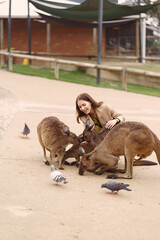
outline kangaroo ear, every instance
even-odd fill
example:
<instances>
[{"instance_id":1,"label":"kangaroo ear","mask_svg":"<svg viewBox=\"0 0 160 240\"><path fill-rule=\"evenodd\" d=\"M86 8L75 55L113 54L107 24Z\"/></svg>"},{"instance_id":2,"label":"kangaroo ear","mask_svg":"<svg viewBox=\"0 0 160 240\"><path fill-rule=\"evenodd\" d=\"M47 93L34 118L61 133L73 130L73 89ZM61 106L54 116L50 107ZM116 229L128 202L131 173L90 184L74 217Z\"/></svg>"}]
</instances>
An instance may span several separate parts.
<instances>
[{"instance_id":1,"label":"kangaroo ear","mask_svg":"<svg viewBox=\"0 0 160 240\"><path fill-rule=\"evenodd\" d=\"M92 152L94 151L87 153L86 156L86 160L90 160L91 155L92 157Z\"/></svg>"},{"instance_id":2,"label":"kangaroo ear","mask_svg":"<svg viewBox=\"0 0 160 240\"><path fill-rule=\"evenodd\" d=\"M91 152L86 155L86 159L89 160L92 155L92 152Z\"/></svg>"},{"instance_id":3,"label":"kangaroo ear","mask_svg":"<svg viewBox=\"0 0 160 240\"><path fill-rule=\"evenodd\" d=\"M85 123L85 126L88 127L89 127L90 123L90 120L88 118Z\"/></svg>"},{"instance_id":4,"label":"kangaroo ear","mask_svg":"<svg viewBox=\"0 0 160 240\"><path fill-rule=\"evenodd\" d=\"M90 131L92 131L93 130L95 125L94 124L88 127L89 132Z\"/></svg>"},{"instance_id":5,"label":"kangaroo ear","mask_svg":"<svg viewBox=\"0 0 160 240\"><path fill-rule=\"evenodd\" d=\"M83 147L81 145L79 148L80 155L83 156L85 153L85 151Z\"/></svg>"},{"instance_id":6,"label":"kangaroo ear","mask_svg":"<svg viewBox=\"0 0 160 240\"><path fill-rule=\"evenodd\" d=\"M70 132L70 131L68 126L65 126L63 130L64 134L68 136L69 136Z\"/></svg>"},{"instance_id":7,"label":"kangaroo ear","mask_svg":"<svg viewBox=\"0 0 160 240\"><path fill-rule=\"evenodd\" d=\"M79 143L82 143L84 140L83 134L82 134L78 136L78 139Z\"/></svg>"}]
</instances>

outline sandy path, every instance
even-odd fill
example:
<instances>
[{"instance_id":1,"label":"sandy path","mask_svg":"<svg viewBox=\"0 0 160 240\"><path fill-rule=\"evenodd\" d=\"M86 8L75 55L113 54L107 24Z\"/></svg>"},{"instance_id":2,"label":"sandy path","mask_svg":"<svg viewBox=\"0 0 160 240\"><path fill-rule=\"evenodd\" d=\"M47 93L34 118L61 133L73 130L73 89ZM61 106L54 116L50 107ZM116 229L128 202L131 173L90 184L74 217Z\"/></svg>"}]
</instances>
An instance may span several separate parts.
<instances>
[{"instance_id":1,"label":"sandy path","mask_svg":"<svg viewBox=\"0 0 160 240\"><path fill-rule=\"evenodd\" d=\"M38 142L36 130L37 125L44 117L52 115L56 116L69 125L70 129L78 134L82 131L83 126L76 123L75 114L75 99L78 94L82 92L87 92L93 96L98 100L103 100L120 112L124 114L127 120L131 120L142 121L154 131L160 139L160 98L152 97L108 89L104 89L49 80L41 78L24 76L0 70L0 93L6 91L9 95L13 96L14 101L6 105L5 109L11 108L15 114L13 118L8 120L9 124L0 142L0 165L1 169L0 180L0 235L2 240L15 240L46 239L50 240L57 239L70 240L74 239L87 240L107 239L117 240L121 239L138 240L159 240L160 236L160 169L158 165L149 167L144 166L140 167L134 167L134 179L122 181L129 184L133 192L122 191L117 195L106 194L106 190L100 188L101 184L107 181L105 175L97 176L87 173L83 176L78 175L77 167L66 166L63 172L69 183L65 185L56 186L49 178L50 168L44 165L42 161L42 150ZM20 133L24 127L24 122L27 122L31 130L28 139L23 138ZM156 161L154 152L148 159ZM7 113L12 110L5 110ZM0 119L5 115L1 114ZM0 107L4 105L0 102Z\"/></svg>"}]
</instances>

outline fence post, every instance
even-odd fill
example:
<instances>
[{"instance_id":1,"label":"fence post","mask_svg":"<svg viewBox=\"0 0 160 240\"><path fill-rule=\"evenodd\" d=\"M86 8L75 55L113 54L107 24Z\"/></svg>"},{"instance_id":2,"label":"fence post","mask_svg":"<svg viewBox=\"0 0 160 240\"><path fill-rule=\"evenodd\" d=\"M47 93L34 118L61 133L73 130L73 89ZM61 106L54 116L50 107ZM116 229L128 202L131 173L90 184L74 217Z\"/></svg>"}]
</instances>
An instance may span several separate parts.
<instances>
[{"instance_id":1,"label":"fence post","mask_svg":"<svg viewBox=\"0 0 160 240\"><path fill-rule=\"evenodd\" d=\"M55 79L59 79L59 63L55 62Z\"/></svg>"},{"instance_id":2,"label":"fence post","mask_svg":"<svg viewBox=\"0 0 160 240\"><path fill-rule=\"evenodd\" d=\"M8 58L8 70L11 71L13 70L13 57L9 55Z\"/></svg>"},{"instance_id":3,"label":"fence post","mask_svg":"<svg viewBox=\"0 0 160 240\"><path fill-rule=\"evenodd\" d=\"M121 73L122 87L123 90L127 91L127 73L125 68L123 68Z\"/></svg>"},{"instance_id":4,"label":"fence post","mask_svg":"<svg viewBox=\"0 0 160 240\"><path fill-rule=\"evenodd\" d=\"M2 68L3 62L3 55L1 53L0 58L0 68Z\"/></svg>"}]
</instances>

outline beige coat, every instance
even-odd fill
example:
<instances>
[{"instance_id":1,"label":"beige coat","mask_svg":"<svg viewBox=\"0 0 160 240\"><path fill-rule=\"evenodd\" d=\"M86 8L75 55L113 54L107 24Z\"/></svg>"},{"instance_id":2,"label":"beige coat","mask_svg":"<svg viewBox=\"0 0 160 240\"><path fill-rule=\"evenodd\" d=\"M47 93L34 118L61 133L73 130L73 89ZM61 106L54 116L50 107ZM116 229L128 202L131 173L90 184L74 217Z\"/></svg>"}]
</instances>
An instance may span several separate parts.
<instances>
[{"instance_id":1,"label":"beige coat","mask_svg":"<svg viewBox=\"0 0 160 240\"><path fill-rule=\"evenodd\" d=\"M98 118L100 122L102 127L105 126L108 121L117 118L121 121L119 122L124 122L125 120L125 118L119 113L115 111L111 108L112 107L107 106L104 102L100 107L96 108L96 113ZM86 120L89 119L90 119L90 123L93 124L93 120L91 119L89 115L85 115L87 116L84 116L80 118L83 123L85 124Z\"/></svg>"}]
</instances>

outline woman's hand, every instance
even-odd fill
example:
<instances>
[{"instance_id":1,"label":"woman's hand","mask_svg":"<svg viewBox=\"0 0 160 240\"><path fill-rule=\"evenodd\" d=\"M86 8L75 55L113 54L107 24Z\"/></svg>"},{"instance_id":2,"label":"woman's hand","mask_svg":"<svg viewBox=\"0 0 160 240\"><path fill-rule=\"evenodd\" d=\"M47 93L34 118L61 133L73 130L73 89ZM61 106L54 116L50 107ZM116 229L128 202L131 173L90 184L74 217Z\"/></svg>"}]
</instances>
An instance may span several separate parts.
<instances>
[{"instance_id":1,"label":"woman's hand","mask_svg":"<svg viewBox=\"0 0 160 240\"><path fill-rule=\"evenodd\" d=\"M105 128L110 129L114 127L116 125L117 121L118 120L114 119L109 121L108 121L105 126Z\"/></svg>"},{"instance_id":2,"label":"woman's hand","mask_svg":"<svg viewBox=\"0 0 160 240\"><path fill-rule=\"evenodd\" d=\"M87 145L89 143L87 141L83 141L83 143L82 141L80 145L83 147Z\"/></svg>"}]
</instances>

